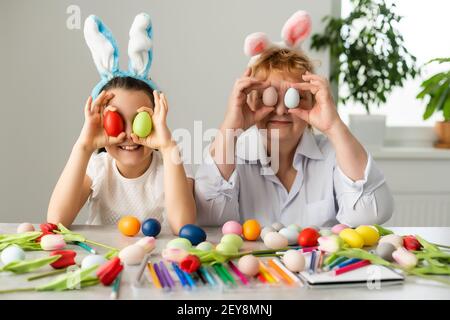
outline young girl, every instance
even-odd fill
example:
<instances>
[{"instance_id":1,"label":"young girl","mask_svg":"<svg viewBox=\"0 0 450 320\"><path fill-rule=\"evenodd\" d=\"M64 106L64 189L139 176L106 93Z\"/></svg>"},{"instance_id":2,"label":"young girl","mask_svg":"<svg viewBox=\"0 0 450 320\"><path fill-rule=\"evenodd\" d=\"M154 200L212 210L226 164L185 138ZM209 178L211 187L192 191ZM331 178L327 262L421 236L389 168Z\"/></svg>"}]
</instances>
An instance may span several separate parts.
<instances>
[{"instance_id":1,"label":"young girl","mask_svg":"<svg viewBox=\"0 0 450 320\"><path fill-rule=\"evenodd\" d=\"M224 120L203 165L197 170L195 187L199 222L208 225L221 224L229 220L243 221L256 218L264 227L278 221L285 225L295 223L304 227L309 225L330 226L338 222L351 226L366 224L384 223L392 216L393 200L384 178L371 157L348 129L339 117L326 79L313 73L312 62L296 47L309 34L311 23L308 13L299 11L286 22L282 32L284 41L282 45L269 43L266 36L259 32L246 38L245 52L252 56L251 67L235 83ZM297 108L286 108L284 96L289 87L300 91L300 102ZM269 86L278 95L267 98L262 95ZM235 130L246 130L238 139L235 147ZM320 130L324 135L314 135L311 126ZM261 134L261 128L267 130L267 135ZM278 142L279 151L271 144Z\"/></svg>"},{"instance_id":2,"label":"young girl","mask_svg":"<svg viewBox=\"0 0 450 320\"><path fill-rule=\"evenodd\" d=\"M114 224L124 215L133 215L142 221L150 217L157 218L160 222L167 219L174 234L185 224L195 222L195 204L193 196L193 179L187 177L176 145L166 124L168 104L164 94L158 92L154 83L148 77L152 54L151 47L151 23L148 15L140 14L135 19L130 31L129 55L130 59L130 70L125 72L118 69L118 50L111 33L97 17L91 16L85 21L85 36L102 79L88 99L84 110L85 122L80 135L74 146L67 164L54 190L49 204L47 221L55 223L71 224L86 201L89 201L90 212L88 224ZM151 134L145 138L139 138L132 131L132 122L138 112L147 112L152 116L153 128ZM103 118L106 112L119 112L124 124L124 131L116 137L108 136L103 127ZM95 153L100 148L105 148L106 152Z\"/></svg>"}]
</instances>

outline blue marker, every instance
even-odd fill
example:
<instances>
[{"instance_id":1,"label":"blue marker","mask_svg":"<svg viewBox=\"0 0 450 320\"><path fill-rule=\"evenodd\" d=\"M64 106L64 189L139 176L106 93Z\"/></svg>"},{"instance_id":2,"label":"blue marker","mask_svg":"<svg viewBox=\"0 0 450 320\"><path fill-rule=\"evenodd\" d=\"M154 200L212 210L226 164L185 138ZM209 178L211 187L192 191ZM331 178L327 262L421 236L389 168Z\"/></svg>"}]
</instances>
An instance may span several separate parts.
<instances>
[{"instance_id":1,"label":"blue marker","mask_svg":"<svg viewBox=\"0 0 450 320\"><path fill-rule=\"evenodd\" d=\"M186 272L182 270L181 271L189 284L191 287L192 288L196 288L196 285L192 278L189 274L189 273Z\"/></svg>"},{"instance_id":2,"label":"blue marker","mask_svg":"<svg viewBox=\"0 0 450 320\"><path fill-rule=\"evenodd\" d=\"M316 255L316 251L312 251L311 254L311 258L309 270L309 273L312 274L315 272L315 265Z\"/></svg>"},{"instance_id":3,"label":"blue marker","mask_svg":"<svg viewBox=\"0 0 450 320\"><path fill-rule=\"evenodd\" d=\"M181 283L184 288L189 289L190 287L185 278L183 274L177 265L173 262L172 265L173 270L174 270L178 277Z\"/></svg>"},{"instance_id":4,"label":"blue marker","mask_svg":"<svg viewBox=\"0 0 450 320\"><path fill-rule=\"evenodd\" d=\"M215 282L213 278L209 272L208 272L206 268L202 267L199 269L200 271L204 276L212 287L213 286L215 285Z\"/></svg>"},{"instance_id":5,"label":"blue marker","mask_svg":"<svg viewBox=\"0 0 450 320\"><path fill-rule=\"evenodd\" d=\"M350 259L349 259L343 262L339 263L336 267L336 268L340 268L354 263L357 262L361 261L361 259L352 258Z\"/></svg>"}]
</instances>

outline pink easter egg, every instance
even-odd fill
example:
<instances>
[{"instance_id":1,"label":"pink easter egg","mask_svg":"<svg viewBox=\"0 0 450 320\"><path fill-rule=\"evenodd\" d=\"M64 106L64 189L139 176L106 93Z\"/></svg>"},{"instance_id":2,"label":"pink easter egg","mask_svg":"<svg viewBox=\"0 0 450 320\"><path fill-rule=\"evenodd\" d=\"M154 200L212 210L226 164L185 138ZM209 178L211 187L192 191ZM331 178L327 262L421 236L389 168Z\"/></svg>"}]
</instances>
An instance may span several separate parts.
<instances>
[{"instance_id":1,"label":"pink easter egg","mask_svg":"<svg viewBox=\"0 0 450 320\"><path fill-rule=\"evenodd\" d=\"M242 228L241 224L236 221L229 221L225 223L222 228L222 233L225 234L232 234L241 235L242 233Z\"/></svg>"},{"instance_id":2,"label":"pink easter egg","mask_svg":"<svg viewBox=\"0 0 450 320\"><path fill-rule=\"evenodd\" d=\"M350 227L344 224L336 224L338 225L334 225L331 229L331 230L334 234L338 234L343 230L348 228Z\"/></svg>"}]
</instances>

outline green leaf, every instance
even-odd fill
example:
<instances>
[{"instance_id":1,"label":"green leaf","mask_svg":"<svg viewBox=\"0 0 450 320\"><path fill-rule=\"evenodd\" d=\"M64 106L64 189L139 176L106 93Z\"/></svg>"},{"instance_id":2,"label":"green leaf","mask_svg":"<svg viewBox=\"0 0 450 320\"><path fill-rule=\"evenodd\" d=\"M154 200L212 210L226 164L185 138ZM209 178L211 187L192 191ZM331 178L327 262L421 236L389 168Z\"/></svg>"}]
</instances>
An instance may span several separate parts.
<instances>
[{"instance_id":1,"label":"green leaf","mask_svg":"<svg viewBox=\"0 0 450 320\"><path fill-rule=\"evenodd\" d=\"M119 250L111 250L107 252L104 256L107 260L109 260L117 256L118 256Z\"/></svg>"},{"instance_id":2,"label":"green leaf","mask_svg":"<svg viewBox=\"0 0 450 320\"><path fill-rule=\"evenodd\" d=\"M63 225L64 224L59 223L58 226L59 231L57 230L54 231L55 233L62 234L66 242L86 242L86 238L82 235L78 233L75 233L70 230Z\"/></svg>"},{"instance_id":3,"label":"green leaf","mask_svg":"<svg viewBox=\"0 0 450 320\"><path fill-rule=\"evenodd\" d=\"M450 120L450 96L447 96L445 103L442 109L443 109L443 114L445 122Z\"/></svg>"},{"instance_id":4,"label":"green leaf","mask_svg":"<svg viewBox=\"0 0 450 320\"><path fill-rule=\"evenodd\" d=\"M33 271L56 261L62 256L60 255L53 255L55 256L51 256L28 261L15 261L8 264L4 266L0 269L0 271L9 271L17 274L21 274Z\"/></svg>"},{"instance_id":5,"label":"green leaf","mask_svg":"<svg viewBox=\"0 0 450 320\"><path fill-rule=\"evenodd\" d=\"M17 244L21 243L28 242L37 238L43 233L39 231L31 231L33 232L28 232L16 234L4 234L0 239L0 244L8 243L9 244Z\"/></svg>"},{"instance_id":6,"label":"green leaf","mask_svg":"<svg viewBox=\"0 0 450 320\"><path fill-rule=\"evenodd\" d=\"M380 236L384 236L386 235L393 234L394 232L377 224L374 224L374 226L377 230Z\"/></svg>"},{"instance_id":7,"label":"green leaf","mask_svg":"<svg viewBox=\"0 0 450 320\"><path fill-rule=\"evenodd\" d=\"M354 249L347 249L336 252L336 255L341 256L343 256L349 258L354 258L371 261L371 263L379 265L388 266L389 266L393 265L389 262L374 254L368 252L362 249L352 248Z\"/></svg>"},{"instance_id":8,"label":"green leaf","mask_svg":"<svg viewBox=\"0 0 450 320\"><path fill-rule=\"evenodd\" d=\"M436 246L427 241L421 237L417 235L415 235L416 238L422 246L424 250L426 250L432 252L440 252L441 250Z\"/></svg>"},{"instance_id":9,"label":"green leaf","mask_svg":"<svg viewBox=\"0 0 450 320\"><path fill-rule=\"evenodd\" d=\"M445 275L450 275L450 266L443 266L427 265L429 266L421 267L417 267L412 270L413 272L423 274Z\"/></svg>"},{"instance_id":10,"label":"green leaf","mask_svg":"<svg viewBox=\"0 0 450 320\"><path fill-rule=\"evenodd\" d=\"M84 269L79 269L61 276L54 280L48 283L37 287L36 290L39 291L57 291L72 290L77 289L83 286L82 283L85 282L85 284L92 285L93 278L92 273L98 268L98 264L91 267Z\"/></svg>"}]
</instances>

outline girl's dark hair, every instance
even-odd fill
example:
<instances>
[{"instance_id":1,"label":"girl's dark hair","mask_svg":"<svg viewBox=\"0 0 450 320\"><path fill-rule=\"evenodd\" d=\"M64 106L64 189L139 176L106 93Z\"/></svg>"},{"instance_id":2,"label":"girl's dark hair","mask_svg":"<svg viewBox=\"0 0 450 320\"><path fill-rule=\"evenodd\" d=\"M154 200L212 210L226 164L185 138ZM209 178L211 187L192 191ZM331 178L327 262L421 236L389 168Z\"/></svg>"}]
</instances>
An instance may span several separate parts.
<instances>
[{"instance_id":1,"label":"girl's dark hair","mask_svg":"<svg viewBox=\"0 0 450 320\"><path fill-rule=\"evenodd\" d=\"M105 91L117 88L128 90L137 91L142 91L146 93L150 99L153 105L154 105L153 89L149 85L143 81L131 77L125 76L127 77L115 77L110 80L100 91ZM102 148L97 151L99 153L106 152L106 148Z\"/></svg>"}]
</instances>

